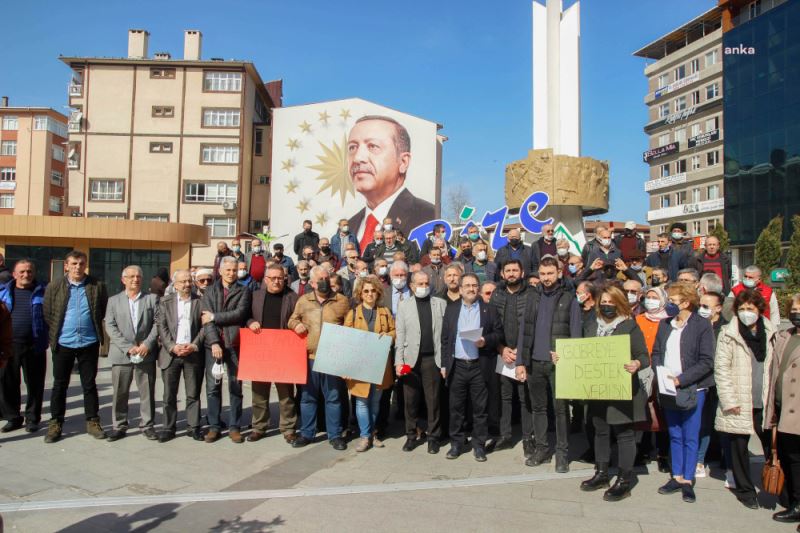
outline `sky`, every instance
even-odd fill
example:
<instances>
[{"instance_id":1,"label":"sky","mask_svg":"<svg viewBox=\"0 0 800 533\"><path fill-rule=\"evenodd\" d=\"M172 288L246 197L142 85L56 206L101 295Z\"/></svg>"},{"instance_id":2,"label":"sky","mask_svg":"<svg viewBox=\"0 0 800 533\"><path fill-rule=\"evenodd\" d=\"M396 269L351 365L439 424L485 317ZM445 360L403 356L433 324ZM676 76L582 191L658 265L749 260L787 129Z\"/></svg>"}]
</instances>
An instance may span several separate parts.
<instances>
[{"instance_id":1,"label":"sky","mask_svg":"<svg viewBox=\"0 0 800 533\"><path fill-rule=\"evenodd\" d=\"M449 138L443 149L443 190L463 184L479 213L504 206L504 170L507 163L525 157L532 144L531 4L529 0L474 0L378 2L303 0L228 1L180 0L95 1L51 2L35 0L4 4L4 27L0 35L4 76L0 77L0 94L9 96L11 106L47 106L66 113L69 69L57 56L126 56L128 28L141 28L150 31L149 54L167 50L176 59L183 55L183 30L196 29L203 33L202 56L252 61L264 80L283 79L284 106L353 97L359 97L443 124L441 132ZM610 162L610 211L603 219L645 222L649 202L643 188L648 172L641 155L648 143L642 128L647 120L645 61L631 53L714 6L717 0L583 0L581 6L581 71L582 155Z\"/></svg>"}]
</instances>

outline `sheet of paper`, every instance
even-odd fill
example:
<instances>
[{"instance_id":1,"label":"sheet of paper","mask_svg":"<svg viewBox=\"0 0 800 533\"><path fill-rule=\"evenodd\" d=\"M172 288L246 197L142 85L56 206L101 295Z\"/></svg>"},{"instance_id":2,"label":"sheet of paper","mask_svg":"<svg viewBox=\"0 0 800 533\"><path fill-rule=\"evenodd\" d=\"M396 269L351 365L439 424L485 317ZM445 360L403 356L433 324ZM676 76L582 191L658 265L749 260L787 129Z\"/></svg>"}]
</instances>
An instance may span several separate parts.
<instances>
[{"instance_id":1,"label":"sheet of paper","mask_svg":"<svg viewBox=\"0 0 800 533\"><path fill-rule=\"evenodd\" d=\"M482 328L476 328L478 329L460 331L459 335L462 340L466 340L472 342L477 342L482 336Z\"/></svg>"},{"instance_id":2,"label":"sheet of paper","mask_svg":"<svg viewBox=\"0 0 800 533\"><path fill-rule=\"evenodd\" d=\"M508 365L503 362L502 356L498 355L496 365L496 373L516 380L516 367L515 363Z\"/></svg>"},{"instance_id":3,"label":"sheet of paper","mask_svg":"<svg viewBox=\"0 0 800 533\"><path fill-rule=\"evenodd\" d=\"M661 394L672 396L676 396L677 392L672 377L672 373L664 366L655 367L658 381L658 389Z\"/></svg>"},{"instance_id":4,"label":"sheet of paper","mask_svg":"<svg viewBox=\"0 0 800 533\"><path fill-rule=\"evenodd\" d=\"M307 357L306 338L299 336L291 330L279 330L263 329L257 335L248 328L241 328L240 333L240 348L238 372L237 379L264 382L305 384L307 380Z\"/></svg>"},{"instance_id":5,"label":"sheet of paper","mask_svg":"<svg viewBox=\"0 0 800 533\"><path fill-rule=\"evenodd\" d=\"M624 365L630 362L630 339L628 335L612 335L604 337L594 337L575 339L556 339L556 352L560 355L556 366L555 395L557 399L602 400L632 400L632 375L624 369Z\"/></svg>"}]
</instances>

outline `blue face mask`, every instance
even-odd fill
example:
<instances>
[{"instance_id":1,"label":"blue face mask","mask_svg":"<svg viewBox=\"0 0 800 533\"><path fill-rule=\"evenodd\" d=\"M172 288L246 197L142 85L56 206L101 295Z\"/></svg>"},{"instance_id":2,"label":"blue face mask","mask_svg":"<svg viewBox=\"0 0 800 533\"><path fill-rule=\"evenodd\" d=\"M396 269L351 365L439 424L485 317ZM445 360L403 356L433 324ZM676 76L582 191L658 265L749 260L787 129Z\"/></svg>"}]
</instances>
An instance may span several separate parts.
<instances>
[{"instance_id":1,"label":"blue face mask","mask_svg":"<svg viewBox=\"0 0 800 533\"><path fill-rule=\"evenodd\" d=\"M665 311L668 316L669 317L673 317L677 316L680 310L679 309L677 305L671 302L668 302L665 307Z\"/></svg>"},{"instance_id":2,"label":"blue face mask","mask_svg":"<svg viewBox=\"0 0 800 533\"><path fill-rule=\"evenodd\" d=\"M568 270L571 274L575 274L577 271L578 270L577 265L573 264L569 264L568 266Z\"/></svg>"}]
</instances>

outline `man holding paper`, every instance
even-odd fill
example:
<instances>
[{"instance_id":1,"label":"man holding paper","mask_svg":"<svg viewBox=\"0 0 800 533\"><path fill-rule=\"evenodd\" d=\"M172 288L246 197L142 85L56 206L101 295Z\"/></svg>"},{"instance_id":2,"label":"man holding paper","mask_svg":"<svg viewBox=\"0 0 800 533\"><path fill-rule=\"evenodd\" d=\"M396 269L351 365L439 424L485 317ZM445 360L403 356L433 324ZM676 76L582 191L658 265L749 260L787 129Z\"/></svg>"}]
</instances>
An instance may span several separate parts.
<instances>
[{"instance_id":1,"label":"man holding paper","mask_svg":"<svg viewBox=\"0 0 800 533\"><path fill-rule=\"evenodd\" d=\"M494 307L485 304L478 296L480 281L476 274L469 273L461 276L460 285L461 301L449 305L445 312L442 333L442 374L449 386L450 421L449 427L451 442L451 447L447 454L447 459L456 459L462 454L465 441L463 430L468 394L471 401L473 421L472 441L474 458L480 462L486 461L485 443L488 438L488 387L480 362L480 357L493 357L498 342L502 339L502 327Z\"/></svg>"},{"instance_id":2,"label":"man holding paper","mask_svg":"<svg viewBox=\"0 0 800 533\"><path fill-rule=\"evenodd\" d=\"M298 295L287 287L283 267L275 262L267 268L264 277L264 289L255 290L252 299L252 317L247 324L248 328L256 333L260 333L262 328L271 329L288 329L288 322L298 300ZM252 431L246 439L251 443L263 438L270 424L269 398L272 383L252 381ZM279 400L279 428L286 442L290 444L294 443L297 437L295 432L297 420L295 400L295 385L290 383L275 383ZM272 354L263 354L266 358Z\"/></svg>"},{"instance_id":3,"label":"man holding paper","mask_svg":"<svg viewBox=\"0 0 800 533\"><path fill-rule=\"evenodd\" d=\"M293 329L298 335L307 335L307 347L309 359L307 383L301 387L301 425L300 434L292 444L295 448L303 447L312 442L316 434L318 401L324 398L325 406L326 429L329 442L336 450L345 450L347 446L341 435L341 414L342 404L339 393L343 385L342 379L336 376L320 373L313 370L315 355L319 342L323 323L342 325L350 307L348 298L331 290L330 273L320 266L315 266L311 271L309 286L314 291L309 291L300 297L288 322L289 329Z\"/></svg>"}]
</instances>

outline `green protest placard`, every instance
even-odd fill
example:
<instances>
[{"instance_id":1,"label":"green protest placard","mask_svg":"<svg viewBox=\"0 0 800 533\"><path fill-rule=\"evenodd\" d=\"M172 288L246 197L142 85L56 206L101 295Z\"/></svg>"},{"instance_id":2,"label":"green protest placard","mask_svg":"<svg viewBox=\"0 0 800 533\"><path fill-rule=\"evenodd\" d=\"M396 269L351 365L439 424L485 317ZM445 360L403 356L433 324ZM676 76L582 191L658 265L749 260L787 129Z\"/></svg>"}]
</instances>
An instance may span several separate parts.
<instances>
[{"instance_id":1,"label":"green protest placard","mask_svg":"<svg viewBox=\"0 0 800 533\"><path fill-rule=\"evenodd\" d=\"M559 358L556 367L556 399L595 400L632 400L632 375L624 369L624 365L630 361L630 335L617 335L619 336L596 337L577 339L556 339L556 348Z\"/></svg>"}]
</instances>

